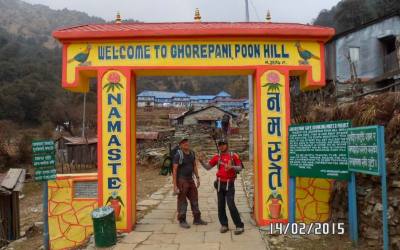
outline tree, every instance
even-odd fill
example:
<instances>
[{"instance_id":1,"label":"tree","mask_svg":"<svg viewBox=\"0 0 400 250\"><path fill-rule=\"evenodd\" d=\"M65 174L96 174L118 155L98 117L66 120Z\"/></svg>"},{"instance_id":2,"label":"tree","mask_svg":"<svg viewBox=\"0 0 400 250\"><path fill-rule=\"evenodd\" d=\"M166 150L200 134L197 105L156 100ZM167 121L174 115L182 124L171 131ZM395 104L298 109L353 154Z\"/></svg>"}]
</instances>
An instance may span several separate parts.
<instances>
[{"instance_id":1,"label":"tree","mask_svg":"<svg viewBox=\"0 0 400 250\"><path fill-rule=\"evenodd\" d=\"M363 24L380 17L397 12L400 12L400 1L396 0L342 0L335 6L329 10L322 10L314 21L315 25L327 26L335 28L337 33L339 33L353 28Z\"/></svg>"}]
</instances>

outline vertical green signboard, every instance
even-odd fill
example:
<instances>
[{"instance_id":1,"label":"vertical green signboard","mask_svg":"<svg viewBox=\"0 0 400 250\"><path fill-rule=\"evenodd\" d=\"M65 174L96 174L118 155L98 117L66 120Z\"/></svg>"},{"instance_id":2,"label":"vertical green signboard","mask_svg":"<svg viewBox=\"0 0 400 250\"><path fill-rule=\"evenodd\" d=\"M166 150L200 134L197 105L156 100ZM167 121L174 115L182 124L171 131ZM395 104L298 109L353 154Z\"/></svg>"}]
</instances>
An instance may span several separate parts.
<instances>
[{"instance_id":1,"label":"vertical green signboard","mask_svg":"<svg viewBox=\"0 0 400 250\"><path fill-rule=\"evenodd\" d=\"M44 249L47 250L49 249L49 238L48 215L48 180L56 180L56 168L55 149L55 145L53 140L37 140L32 142L32 147L33 157L32 161L35 171L35 181L38 181L42 182L42 187L43 193L42 197L43 209L43 220L44 224L43 229L43 237Z\"/></svg>"},{"instance_id":2,"label":"vertical green signboard","mask_svg":"<svg viewBox=\"0 0 400 250\"><path fill-rule=\"evenodd\" d=\"M381 200L382 208L383 249L388 250L389 248L388 212L387 197L387 184L385 151L384 130L384 126L368 126L364 127L352 128L348 130L348 167L351 174L348 185L349 189L349 222L350 235L353 242L357 243L358 239L357 198L356 185L356 172L360 173L372 175L380 176L382 187L382 202Z\"/></svg>"},{"instance_id":3,"label":"vertical green signboard","mask_svg":"<svg viewBox=\"0 0 400 250\"><path fill-rule=\"evenodd\" d=\"M39 141L32 141L32 147L33 157L32 161L35 171L35 181L39 181L56 180L56 169L55 150L55 146L53 140L41 140Z\"/></svg>"},{"instance_id":4,"label":"vertical green signboard","mask_svg":"<svg viewBox=\"0 0 400 250\"><path fill-rule=\"evenodd\" d=\"M343 180L347 180L349 176L348 171L347 138L347 131L350 126L350 121L336 121L334 122L329 122L313 123L297 125L293 125L289 127L289 175L293 177L299 176L300 177L327 178Z\"/></svg>"},{"instance_id":5,"label":"vertical green signboard","mask_svg":"<svg viewBox=\"0 0 400 250\"><path fill-rule=\"evenodd\" d=\"M379 145L378 136L378 126L370 126L366 127L362 127L354 128L349 129L348 134L348 150L349 170L351 171L369 174L374 175L380 175L379 157L380 147L384 147L384 145Z\"/></svg>"}]
</instances>

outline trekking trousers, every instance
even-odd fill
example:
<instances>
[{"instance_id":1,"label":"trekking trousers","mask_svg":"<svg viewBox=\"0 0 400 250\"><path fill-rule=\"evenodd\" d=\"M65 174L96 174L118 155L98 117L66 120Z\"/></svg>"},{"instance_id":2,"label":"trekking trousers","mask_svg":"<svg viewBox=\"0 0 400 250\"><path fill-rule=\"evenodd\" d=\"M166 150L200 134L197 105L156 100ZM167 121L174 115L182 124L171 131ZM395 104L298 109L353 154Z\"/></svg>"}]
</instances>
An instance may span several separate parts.
<instances>
[{"instance_id":1,"label":"trekking trousers","mask_svg":"<svg viewBox=\"0 0 400 250\"><path fill-rule=\"evenodd\" d=\"M220 182L220 187L218 192L217 190L218 206L218 217L221 225L224 226L228 226L228 219L226 213L226 205L227 203L231 216L231 217L236 227L238 227L243 228L244 226L234 200L235 192L234 182L230 182L227 190L227 183L225 182Z\"/></svg>"},{"instance_id":2,"label":"trekking trousers","mask_svg":"<svg viewBox=\"0 0 400 250\"><path fill-rule=\"evenodd\" d=\"M177 218L179 222L187 221L186 220L186 215L188 203L187 200L189 200L194 220L195 221L199 221L201 217L201 214L199 209L198 196L198 191L195 183L193 179L188 180L184 179L178 179L177 184L179 190L179 194L177 196L177 209L178 213Z\"/></svg>"}]
</instances>

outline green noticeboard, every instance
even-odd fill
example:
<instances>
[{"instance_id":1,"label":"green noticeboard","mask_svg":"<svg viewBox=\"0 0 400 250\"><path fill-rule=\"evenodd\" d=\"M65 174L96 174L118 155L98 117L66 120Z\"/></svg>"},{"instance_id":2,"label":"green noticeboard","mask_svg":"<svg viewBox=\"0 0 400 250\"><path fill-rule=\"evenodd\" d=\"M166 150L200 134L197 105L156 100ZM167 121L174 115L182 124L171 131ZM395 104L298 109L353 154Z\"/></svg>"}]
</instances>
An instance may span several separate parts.
<instances>
[{"instance_id":1,"label":"green noticeboard","mask_svg":"<svg viewBox=\"0 0 400 250\"><path fill-rule=\"evenodd\" d=\"M347 135L350 125L350 121L337 121L331 122L314 123L298 125L293 125L289 127L289 175L293 177L299 176L300 177L326 178L344 180L349 179L348 165L347 142Z\"/></svg>"},{"instance_id":2,"label":"green noticeboard","mask_svg":"<svg viewBox=\"0 0 400 250\"><path fill-rule=\"evenodd\" d=\"M384 147L384 145L380 145L381 138L379 131L379 126L371 126L367 127L363 127L353 128L349 129L348 134L348 150L349 170L351 171L365 173L373 175L380 175L381 171L379 166L381 147Z\"/></svg>"},{"instance_id":3,"label":"green noticeboard","mask_svg":"<svg viewBox=\"0 0 400 250\"><path fill-rule=\"evenodd\" d=\"M50 152L54 152L55 150L55 146L54 141L50 140L42 140L38 141L33 141L32 144L32 151L34 154L38 154Z\"/></svg>"},{"instance_id":4,"label":"green noticeboard","mask_svg":"<svg viewBox=\"0 0 400 250\"><path fill-rule=\"evenodd\" d=\"M32 147L33 155L32 162L35 169L35 180L38 181L56 180L56 167L55 150L55 146L53 140L42 140L40 141L32 141Z\"/></svg>"},{"instance_id":5,"label":"green noticeboard","mask_svg":"<svg viewBox=\"0 0 400 250\"><path fill-rule=\"evenodd\" d=\"M50 154L37 155L33 155L33 166L36 168L38 168L50 166L55 166L56 160L55 162L55 157L54 153L48 153Z\"/></svg>"}]
</instances>

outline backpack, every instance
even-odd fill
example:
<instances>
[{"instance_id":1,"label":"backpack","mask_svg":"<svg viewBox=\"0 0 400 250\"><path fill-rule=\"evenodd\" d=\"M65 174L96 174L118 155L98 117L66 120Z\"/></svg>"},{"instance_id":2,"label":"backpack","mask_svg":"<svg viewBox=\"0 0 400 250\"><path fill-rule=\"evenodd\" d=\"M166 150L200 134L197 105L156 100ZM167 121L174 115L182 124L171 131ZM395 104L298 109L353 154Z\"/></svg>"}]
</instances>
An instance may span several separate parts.
<instances>
[{"instance_id":1,"label":"backpack","mask_svg":"<svg viewBox=\"0 0 400 250\"><path fill-rule=\"evenodd\" d=\"M223 123L228 124L230 120L230 119L229 115L225 114L224 113L222 120Z\"/></svg>"},{"instance_id":2,"label":"backpack","mask_svg":"<svg viewBox=\"0 0 400 250\"><path fill-rule=\"evenodd\" d=\"M182 150L178 147L180 146L175 147L177 148L175 152L176 152L172 159L175 157L176 153L180 154L179 155L179 162L178 166L182 165L183 163L184 158L184 154ZM190 155L194 156L194 153L191 149L190 151ZM174 149L175 151L175 148Z\"/></svg>"},{"instance_id":3,"label":"backpack","mask_svg":"<svg viewBox=\"0 0 400 250\"><path fill-rule=\"evenodd\" d=\"M170 158L173 159L177 153L179 149L180 150L179 146L178 145L176 146L171 150L170 151Z\"/></svg>"},{"instance_id":4,"label":"backpack","mask_svg":"<svg viewBox=\"0 0 400 250\"><path fill-rule=\"evenodd\" d=\"M165 176L171 174L172 174L173 157L174 157L177 152L177 150L180 148L177 146L171 150L171 144L169 144L169 153L165 155L164 156L164 160L161 166L160 173L160 175L164 175Z\"/></svg>"},{"instance_id":5,"label":"backpack","mask_svg":"<svg viewBox=\"0 0 400 250\"><path fill-rule=\"evenodd\" d=\"M184 151L180 150L179 146L175 146L170 152L169 155L164 156L164 160L161 167L160 172L160 174L165 176L171 174L172 174L173 170L172 171L173 165L173 160L176 154L178 153L180 157L179 160L179 166L182 165L184 157L183 152ZM192 151L189 152L194 156L194 152Z\"/></svg>"}]
</instances>

